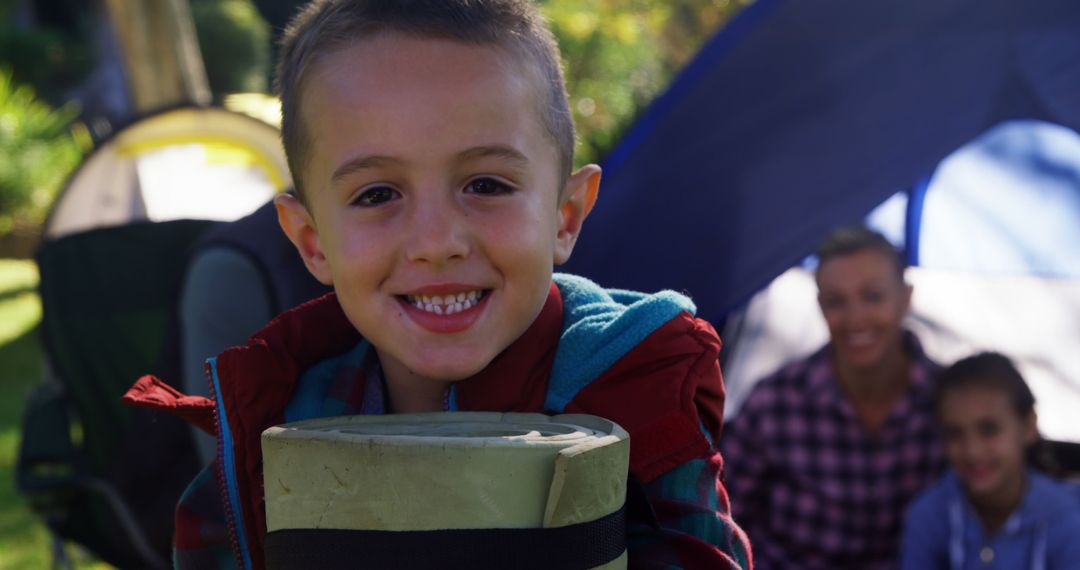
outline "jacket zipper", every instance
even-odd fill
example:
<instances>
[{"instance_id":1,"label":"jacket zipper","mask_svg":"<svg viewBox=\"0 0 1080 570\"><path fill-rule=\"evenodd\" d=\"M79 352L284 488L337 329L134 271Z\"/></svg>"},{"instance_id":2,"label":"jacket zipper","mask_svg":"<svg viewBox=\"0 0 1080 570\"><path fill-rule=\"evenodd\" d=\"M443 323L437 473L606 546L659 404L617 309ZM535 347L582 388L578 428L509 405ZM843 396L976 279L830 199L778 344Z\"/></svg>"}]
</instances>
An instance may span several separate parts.
<instances>
[{"instance_id":1,"label":"jacket zipper","mask_svg":"<svg viewBox=\"0 0 1080 570\"><path fill-rule=\"evenodd\" d=\"M222 420L219 413L217 398L221 396L214 381L210 360L204 363L204 372L210 389L210 393L215 395L214 418L217 464L216 477L227 523L230 545L238 568L242 569L246 568L240 546L238 527L232 503L229 498L228 485L225 472L224 441L221 424Z\"/></svg>"}]
</instances>

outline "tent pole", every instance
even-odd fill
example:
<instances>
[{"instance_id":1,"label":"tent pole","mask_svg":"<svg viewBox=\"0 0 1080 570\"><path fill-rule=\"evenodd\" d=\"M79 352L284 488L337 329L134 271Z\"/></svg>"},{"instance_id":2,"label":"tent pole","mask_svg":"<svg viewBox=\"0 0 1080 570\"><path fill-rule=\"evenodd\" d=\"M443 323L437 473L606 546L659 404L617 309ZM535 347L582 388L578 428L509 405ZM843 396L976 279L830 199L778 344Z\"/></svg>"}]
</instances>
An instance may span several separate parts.
<instances>
[{"instance_id":1,"label":"tent pole","mask_svg":"<svg viewBox=\"0 0 1080 570\"><path fill-rule=\"evenodd\" d=\"M905 215L905 234L904 247L907 266L915 266L920 264L920 238L923 212L926 196L932 175L928 175L917 182L908 192L908 197Z\"/></svg>"},{"instance_id":2,"label":"tent pole","mask_svg":"<svg viewBox=\"0 0 1080 570\"><path fill-rule=\"evenodd\" d=\"M137 114L143 114L153 110L181 104L207 105L212 99L192 20L188 0L105 0L105 6L122 49L129 89Z\"/></svg>"}]
</instances>

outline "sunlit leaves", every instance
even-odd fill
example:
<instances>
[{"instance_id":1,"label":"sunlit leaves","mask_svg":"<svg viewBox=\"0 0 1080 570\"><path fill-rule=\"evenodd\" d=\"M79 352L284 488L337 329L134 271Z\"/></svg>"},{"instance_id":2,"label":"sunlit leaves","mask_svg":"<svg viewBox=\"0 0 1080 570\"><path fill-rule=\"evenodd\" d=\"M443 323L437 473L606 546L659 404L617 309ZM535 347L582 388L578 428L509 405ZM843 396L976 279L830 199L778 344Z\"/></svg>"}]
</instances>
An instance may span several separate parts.
<instances>
[{"instance_id":1,"label":"sunlit leaves","mask_svg":"<svg viewBox=\"0 0 1080 570\"><path fill-rule=\"evenodd\" d=\"M576 163L600 161L617 141L633 119L667 84L673 76L719 26L744 5L743 0L545 0L540 5L559 41L563 56L571 107L578 127L579 141Z\"/></svg>"}]
</instances>

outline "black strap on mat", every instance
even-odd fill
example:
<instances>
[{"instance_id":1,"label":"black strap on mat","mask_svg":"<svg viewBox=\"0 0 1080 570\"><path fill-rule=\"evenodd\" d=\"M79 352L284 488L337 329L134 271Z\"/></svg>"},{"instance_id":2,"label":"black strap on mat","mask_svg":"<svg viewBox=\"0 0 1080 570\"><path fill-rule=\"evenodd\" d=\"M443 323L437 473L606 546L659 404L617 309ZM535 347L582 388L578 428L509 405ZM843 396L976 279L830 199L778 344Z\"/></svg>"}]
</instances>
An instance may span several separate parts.
<instances>
[{"instance_id":1,"label":"black strap on mat","mask_svg":"<svg viewBox=\"0 0 1080 570\"><path fill-rule=\"evenodd\" d=\"M392 568L401 570L440 569L512 568L525 570L584 569L596 567L616 559L626 550L625 506L614 513L593 521L555 528L523 529L451 529L432 531L393 531L325 529L283 529L268 533L265 540L265 558L268 570L361 568L368 569Z\"/></svg>"}]
</instances>

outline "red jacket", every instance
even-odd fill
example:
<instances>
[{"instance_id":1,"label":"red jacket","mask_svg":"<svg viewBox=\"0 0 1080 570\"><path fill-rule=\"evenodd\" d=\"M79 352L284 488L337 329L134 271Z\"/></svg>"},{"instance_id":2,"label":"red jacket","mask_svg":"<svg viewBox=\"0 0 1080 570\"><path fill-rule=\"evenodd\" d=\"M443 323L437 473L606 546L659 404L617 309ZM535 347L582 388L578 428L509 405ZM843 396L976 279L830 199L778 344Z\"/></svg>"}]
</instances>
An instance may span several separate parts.
<instances>
[{"instance_id":1,"label":"red jacket","mask_svg":"<svg viewBox=\"0 0 1080 570\"><path fill-rule=\"evenodd\" d=\"M581 278L563 278L552 284L548 300L533 325L479 374L454 384L457 409L472 411L587 413L611 419L626 429L631 435L630 473L652 493L666 494L662 475L696 460L716 494L703 500L714 504L706 509L721 518L725 545L698 539L681 531L677 520L690 513L679 506L686 498L665 505L663 497L649 497L661 525L677 552L678 564L686 566L737 567L735 559L748 568L749 549L741 532L730 522L726 491L716 478L723 466L715 446L722 423L724 389L717 359L720 342L712 326L682 310L649 332L615 327L606 329L616 344L633 334L645 335L572 394L563 409L551 409L551 375L558 351L572 340L566 319L578 319L595 308L597 292L607 293ZM219 479L232 534L232 546L242 567L262 568L265 525L260 434L266 428L285 422L284 411L295 392L302 373L312 365L350 350L362 340L342 311L333 293L284 313L251 338L246 346L229 349L207 365L217 399L183 396L153 376L142 377L124 397L129 404L172 411L218 434ZM199 531L178 523L177 544L187 541L186 533ZM565 309L561 287L570 293L573 306ZM608 320L617 323L620 314L613 314ZM589 347L591 354L604 351ZM632 549L631 564L637 566Z\"/></svg>"}]
</instances>

